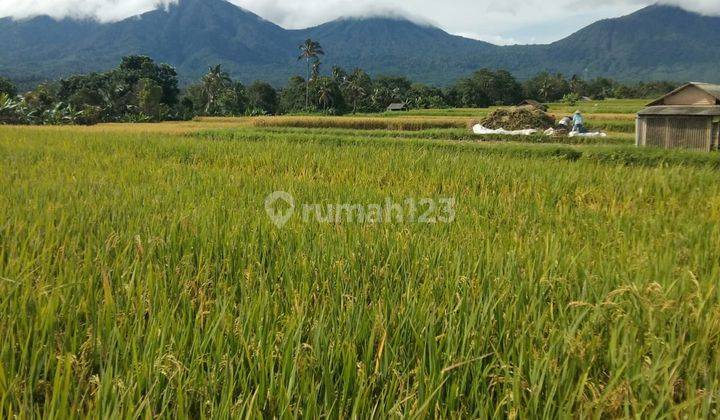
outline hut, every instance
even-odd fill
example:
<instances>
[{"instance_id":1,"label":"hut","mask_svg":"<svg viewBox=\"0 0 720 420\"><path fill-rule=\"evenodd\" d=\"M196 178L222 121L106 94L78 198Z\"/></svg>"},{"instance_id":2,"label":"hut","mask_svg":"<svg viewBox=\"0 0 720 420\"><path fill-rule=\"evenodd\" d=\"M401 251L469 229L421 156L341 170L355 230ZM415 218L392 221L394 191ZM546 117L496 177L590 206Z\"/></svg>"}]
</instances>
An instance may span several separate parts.
<instances>
[{"instance_id":1,"label":"hut","mask_svg":"<svg viewBox=\"0 0 720 420\"><path fill-rule=\"evenodd\" d=\"M689 83L653 102L637 114L636 145L642 147L682 148L708 151L717 150L720 143L720 85L715 85L703 83Z\"/></svg>"},{"instance_id":2,"label":"hut","mask_svg":"<svg viewBox=\"0 0 720 420\"><path fill-rule=\"evenodd\" d=\"M529 106L544 112L547 112L548 108L547 106L535 100L529 99L527 99L518 104L518 108L519 107Z\"/></svg>"},{"instance_id":3,"label":"hut","mask_svg":"<svg viewBox=\"0 0 720 420\"><path fill-rule=\"evenodd\" d=\"M394 112L407 111L408 109L407 104L405 103L393 103L388 106L387 111L390 112Z\"/></svg>"}]
</instances>

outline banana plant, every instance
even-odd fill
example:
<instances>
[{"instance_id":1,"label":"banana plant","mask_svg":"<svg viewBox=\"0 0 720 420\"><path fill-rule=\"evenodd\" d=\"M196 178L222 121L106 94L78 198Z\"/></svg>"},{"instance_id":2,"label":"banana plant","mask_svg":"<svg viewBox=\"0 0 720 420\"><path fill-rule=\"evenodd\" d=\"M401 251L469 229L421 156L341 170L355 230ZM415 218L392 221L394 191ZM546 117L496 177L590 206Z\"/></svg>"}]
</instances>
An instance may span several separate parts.
<instances>
[{"instance_id":1,"label":"banana plant","mask_svg":"<svg viewBox=\"0 0 720 420\"><path fill-rule=\"evenodd\" d=\"M0 93L0 124L8 123L13 124L18 124L27 123L23 117L20 107L20 102L6 93Z\"/></svg>"}]
</instances>

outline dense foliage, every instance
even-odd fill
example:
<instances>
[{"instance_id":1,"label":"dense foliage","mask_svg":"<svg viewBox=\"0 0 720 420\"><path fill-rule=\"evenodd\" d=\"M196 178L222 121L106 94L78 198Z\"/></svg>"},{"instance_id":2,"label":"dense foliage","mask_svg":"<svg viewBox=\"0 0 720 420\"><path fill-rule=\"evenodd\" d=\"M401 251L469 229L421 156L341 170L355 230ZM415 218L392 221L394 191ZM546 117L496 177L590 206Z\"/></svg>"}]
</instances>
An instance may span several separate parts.
<instances>
[{"instance_id":1,"label":"dense foliage","mask_svg":"<svg viewBox=\"0 0 720 420\"><path fill-rule=\"evenodd\" d=\"M0 116L7 122L34 124L93 124L101 122L129 122L158 121L181 118L177 113L179 93L177 75L171 66L164 64L156 64L152 59L142 56L129 56L124 58L118 68L108 72L74 76L57 82L42 84L32 91L17 98L5 97L5 106L0 105Z\"/></svg>"},{"instance_id":2,"label":"dense foliage","mask_svg":"<svg viewBox=\"0 0 720 420\"><path fill-rule=\"evenodd\" d=\"M346 70L336 66L325 76L319 72L321 64L317 57L307 62L309 79L293 76L282 89L277 89L267 82L258 81L247 87L230 76L221 65L212 66L200 80L181 91L178 87L178 75L170 65L157 63L145 56L123 57L120 67L109 72L80 75L41 85L26 94L16 97L16 90L7 79L0 79L0 124L93 124L101 122L143 122L190 119L197 116L223 116L319 113L333 115L383 112L392 103L405 103L409 109L450 108L482 108L498 105L515 105L525 98L546 102L562 101L573 105L585 98L602 99L607 97L626 98L658 96L674 88L674 83L656 82L627 85L603 78L589 80L544 72L522 83L507 71L482 69L444 89L413 82L405 77L372 77L362 69Z\"/></svg>"}]
</instances>

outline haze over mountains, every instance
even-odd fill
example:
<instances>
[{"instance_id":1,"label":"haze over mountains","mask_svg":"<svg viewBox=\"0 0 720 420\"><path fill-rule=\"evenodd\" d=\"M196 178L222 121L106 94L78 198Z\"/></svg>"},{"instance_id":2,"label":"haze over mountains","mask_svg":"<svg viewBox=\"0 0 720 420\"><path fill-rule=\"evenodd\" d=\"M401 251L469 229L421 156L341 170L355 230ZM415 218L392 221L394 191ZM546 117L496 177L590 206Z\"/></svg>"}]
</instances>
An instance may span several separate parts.
<instances>
[{"instance_id":1,"label":"haze over mountains","mask_svg":"<svg viewBox=\"0 0 720 420\"><path fill-rule=\"evenodd\" d=\"M144 54L176 66L183 81L195 80L205 73L210 65L221 63L235 77L247 83L261 78L281 87L291 75L304 74L304 67L297 62L297 46L308 37L321 42L327 54L323 60L325 70L336 64L350 69L360 67L375 75L402 75L421 82L444 85L483 67L507 69L520 78L530 77L543 70L587 77L606 76L624 81L657 80L720 82L720 17L709 17L668 6L650 6L631 15L597 22L560 41L548 45L500 46L452 35L439 29L400 18L365 18L341 19L303 30L287 30L223 0L180 0L179 4L113 23L66 19L57 21L45 16L19 21L8 18L0 19L0 74L26 84L73 74L110 69L118 64L123 55Z\"/></svg>"}]
</instances>

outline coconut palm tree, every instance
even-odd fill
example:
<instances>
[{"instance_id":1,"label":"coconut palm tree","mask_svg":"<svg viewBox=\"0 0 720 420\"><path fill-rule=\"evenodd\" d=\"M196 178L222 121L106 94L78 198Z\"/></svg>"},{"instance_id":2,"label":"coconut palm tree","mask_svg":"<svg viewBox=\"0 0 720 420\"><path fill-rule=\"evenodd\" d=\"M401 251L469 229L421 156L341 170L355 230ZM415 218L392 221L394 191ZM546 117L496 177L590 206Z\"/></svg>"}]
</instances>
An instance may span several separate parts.
<instances>
[{"instance_id":1,"label":"coconut palm tree","mask_svg":"<svg viewBox=\"0 0 720 420\"><path fill-rule=\"evenodd\" d=\"M352 112L355 113L358 111L358 106L360 102L365 103L368 96L372 90L372 82L369 76L362 69L355 69L352 73L345 78L345 81L341 87L345 92L346 97L351 101L353 108Z\"/></svg>"},{"instance_id":2,"label":"coconut palm tree","mask_svg":"<svg viewBox=\"0 0 720 420\"><path fill-rule=\"evenodd\" d=\"M318 87L318 104L322 107L324 111L327 111L328 107L333 104L333 93L332 88L328 82L323 79L324 83L320 83Z\"/></svg>"},{"instance_id":3,"label":"coconut palm tree","mask_svg":"<svg viewBox=\"0 0 720 420\"><path fill-rule=\"evenodd\" d=\"M358 104L359 100L366 95L366 91L364 87L360 83L356 78L352 78L348 80L347 85L348 96L352 102L353 107L352 112L353 114L357 112Z\"/></svg>"},{"instance_id":4,"label":"coconut palm tree","mask_svg":"<svg viewBox=\"0 0 720 420\"><path fill-rule=\"evenodd\" d=\"M319 78L320 74L320 70L322 63L318 60L312 65L311 78L312 81L316 81Z\"/></svg>"},{"instance_id":5,"label":"coconut palm tree","mask_svg":"<svg viewBox=\"0 0 720 420\"><path fill-rule=\"evenodd\" d=\"M316 63L319 61L319 57L325 54L319 42L308 39L298 47L301 53L297 60L299 61L305 59L307 67L306 90L306 110L309 106L309 86L311 75L311 60Z\"/></svg>"}]
</instances>

